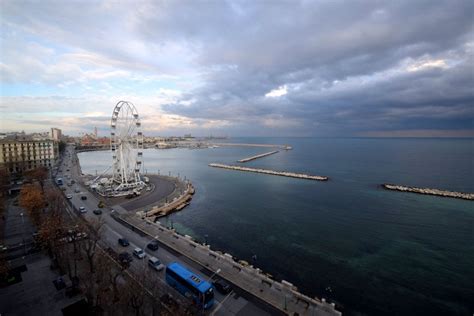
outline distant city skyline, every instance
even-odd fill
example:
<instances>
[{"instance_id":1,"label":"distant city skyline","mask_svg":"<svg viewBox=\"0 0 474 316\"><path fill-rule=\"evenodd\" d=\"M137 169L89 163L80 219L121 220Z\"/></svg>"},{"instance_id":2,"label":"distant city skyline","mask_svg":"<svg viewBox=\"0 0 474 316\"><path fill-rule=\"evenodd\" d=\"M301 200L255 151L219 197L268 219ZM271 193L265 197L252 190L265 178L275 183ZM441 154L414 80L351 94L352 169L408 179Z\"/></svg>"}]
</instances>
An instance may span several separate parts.
<instances>
[{"instance_id":1,"label":"distant city skyline","mask_svg":"<svg viewBox=\"0 0 474 316\"><path fill-rule=\"evenodd\" d=\"M135 104L142 118L144 134L148 135L247 136L446 137L474 137L474 3L470 1L398 1L394 2L290 1L215 1L201 2L183 1L163 2L153 1L121 2L1 1L0 94L0 131L42 132L56 126L69 135L93 133L96 126L99 135L106 136L112 110L119 100L128 100Z\"/></svg>"}]
</instances>

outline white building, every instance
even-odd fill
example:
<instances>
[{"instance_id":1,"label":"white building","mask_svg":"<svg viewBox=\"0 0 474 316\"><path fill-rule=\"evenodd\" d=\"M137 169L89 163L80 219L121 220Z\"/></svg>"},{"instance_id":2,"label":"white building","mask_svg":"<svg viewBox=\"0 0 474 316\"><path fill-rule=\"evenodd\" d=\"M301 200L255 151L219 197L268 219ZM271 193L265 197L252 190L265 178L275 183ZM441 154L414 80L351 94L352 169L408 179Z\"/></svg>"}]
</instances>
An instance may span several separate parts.
<instances>
[{"instance_id":1,"label":"white building","mask_svg":"<svg viewBox=\"0 0 474 316\"><path fill-rule=\"evenodd\" d=\"M62 133L61 129L55 128L51 128L51 138L56 141L60 141L62 137Z\"/></svg>"}]
</instances>

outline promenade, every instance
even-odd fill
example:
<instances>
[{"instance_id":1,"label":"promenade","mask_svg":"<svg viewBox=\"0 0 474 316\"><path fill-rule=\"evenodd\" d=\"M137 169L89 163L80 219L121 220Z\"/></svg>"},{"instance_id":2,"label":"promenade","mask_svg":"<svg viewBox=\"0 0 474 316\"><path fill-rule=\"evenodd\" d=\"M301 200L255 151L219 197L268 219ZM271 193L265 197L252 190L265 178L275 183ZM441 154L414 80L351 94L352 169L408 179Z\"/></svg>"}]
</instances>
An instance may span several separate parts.
<instances>
[{"instance_id":1,"label":"promenade","mask_svg":"<svg viewBox=\"0 0 474 316\"><path fill-rule=\"evenodd\" d=\"M218 273L218 275L234 285L254 296L263 302L270 305L285 314L292 315L316 315L320 316L341 315L341 313L335 309L335 304L326 302L324 299L311 298L300 293L296 287L289 282L284 280L280 282L273 280L261 270L250 265L243 260L236 262L230 254L211 250L209 245L204 245L194 241L190 236L177 234L174 229L169 229L159 223L154 223L148 220L142 220L138 216L131 214L116 215L117 220L126 226L133 227L133 230L149 237L154 238L163 244L198 264L204 267L212 273Z\"/></svg>"},{"instance_id":2,"label":"promenade","mask_svg":"<svg viewBox=\"0 0 474 316\"><path fill-rule=\"evenodd\" d=\"M175 196L171 194L168 198L171 200L168 202L158 204L150 208L137 212L137 215L141 217L161 217L166 216L174 212L182 209L189 204L189 202L192 198L192 196L195 192L194 188L190 182L187 182L184 187L171 193L179 194Z\"/></svg>"}]
</instances>

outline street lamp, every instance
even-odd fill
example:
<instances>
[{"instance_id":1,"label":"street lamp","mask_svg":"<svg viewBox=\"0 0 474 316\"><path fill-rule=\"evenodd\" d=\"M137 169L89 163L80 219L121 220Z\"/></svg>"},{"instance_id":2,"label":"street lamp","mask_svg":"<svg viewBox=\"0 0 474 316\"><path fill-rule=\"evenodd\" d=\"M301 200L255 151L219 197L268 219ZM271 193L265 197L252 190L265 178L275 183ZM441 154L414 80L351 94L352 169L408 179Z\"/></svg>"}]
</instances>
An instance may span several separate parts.
<instances>
[{"instance_id":1,"label":"street lamp","mask_svg":"<svg viewBox=\"0 0 474 316\"><path fill-rule=\"evenodd\" d=\"M221 269L219 268L208 278L207 282L211 281L211 280L215 275L220 273L221 271Z\"/></svg>"},{"instance_id":2,"label":"street lamp","mask_svg":"<svg viewBox=\"0 0 474 316\"><path fill-rule=\"evenodd\" d=\"M24 214L22 213L20 213L21 218L22 222L22 240L24 248L24 256L26 256L26 247L24 235Z\"/></svg>"}]
</instances>

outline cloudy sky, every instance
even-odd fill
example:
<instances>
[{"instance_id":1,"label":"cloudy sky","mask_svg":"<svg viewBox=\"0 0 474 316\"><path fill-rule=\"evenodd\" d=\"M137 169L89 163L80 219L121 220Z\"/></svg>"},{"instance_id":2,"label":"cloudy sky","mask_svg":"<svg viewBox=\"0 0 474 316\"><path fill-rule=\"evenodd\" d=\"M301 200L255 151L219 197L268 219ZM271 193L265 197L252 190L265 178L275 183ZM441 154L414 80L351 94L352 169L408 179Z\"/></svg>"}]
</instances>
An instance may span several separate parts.
<instances>
[{"instance_id":1,"label":"cloudy sky","mask_svg":"<svg viewBox=\"0 0 474 316\"><path fill-rule=\"evenodd\" d=\"M196 135L269 136L474 136L474 1L443 1L295 1L191 1L1 1L0 96L0 130L41 131L56 126L73 135L92 131L95 125L106 134L113 106L120 100L129 100L135 104L142 118L144 131L149 135L179 135L190 132Z\"/></svg>"}]
</instances>

